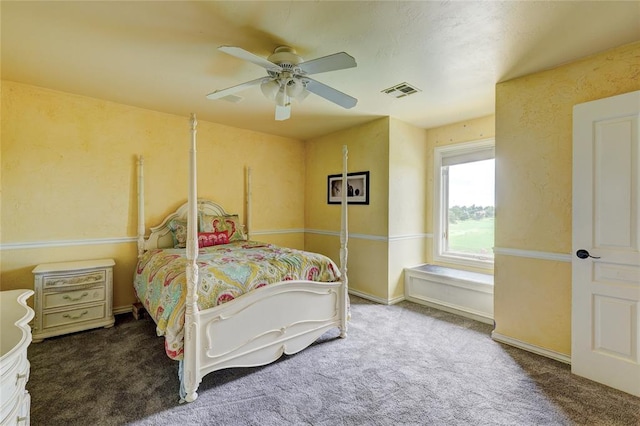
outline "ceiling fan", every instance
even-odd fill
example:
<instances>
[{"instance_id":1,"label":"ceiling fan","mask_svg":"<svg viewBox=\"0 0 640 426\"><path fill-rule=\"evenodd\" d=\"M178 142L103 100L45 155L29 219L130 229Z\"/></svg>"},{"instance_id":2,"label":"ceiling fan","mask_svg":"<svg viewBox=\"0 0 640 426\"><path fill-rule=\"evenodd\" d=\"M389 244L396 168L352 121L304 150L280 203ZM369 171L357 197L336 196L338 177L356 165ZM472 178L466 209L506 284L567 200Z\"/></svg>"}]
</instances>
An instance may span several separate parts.
<instances>
[{"instance_id":1,"label":"ceiling fan","mask_svg":"<svg viewBox=\"0 0 640 426\"><path fill-rule=\"evenodd\" d=\"M312 60L306 61L296 54L295 50L287 46L277 47L271 55L266 59L238 47L226 46L220 46L219 50L230 55L253 63L266 69L268 75L231 87L215 91L207 95L207 99L219 99L253 86L260 85L262 91L265 96L276 103L275 119L281 121L290 118L291 110L291 99L302 101L311 92L347 109L354 107L357 103L357 99L335 89L309 77L310 75L349 68L357 66L354 58L346 53L341 52Z\"/></svg>"}]
</instances>

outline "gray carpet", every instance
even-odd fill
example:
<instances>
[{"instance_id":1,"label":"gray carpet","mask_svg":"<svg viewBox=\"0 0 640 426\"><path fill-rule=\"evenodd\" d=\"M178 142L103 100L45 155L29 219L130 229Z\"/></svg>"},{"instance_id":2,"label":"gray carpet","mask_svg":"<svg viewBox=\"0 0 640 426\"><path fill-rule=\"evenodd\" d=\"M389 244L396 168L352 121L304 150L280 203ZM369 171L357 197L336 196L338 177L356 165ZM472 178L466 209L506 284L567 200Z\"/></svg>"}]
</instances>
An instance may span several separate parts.
<instances>
[{"instance_id":1,"label":"gray carpet","mask_svg":"<svg viewBox=\"0 0 640 426\"><path fill-rule=\"evenodd\" d=\"M88 331L49 339L30 346L31 375L27 387L32 397L32 425L422 425L640 425L640 399L572 375L567 365L495 342L490 338L491 326L405 301L395 306L382 306L352 296L352 317L347 339L339 339L337 330L330 331L312 346L297 354L263 367L230 369L212 373L205 377L199 388L199 398L192 404L178 404L177 364L164 355L162 338L156 337L154 323L148 319L134 321L130 315L119 315L114 328Z\"/></svg>"}]
</instances>

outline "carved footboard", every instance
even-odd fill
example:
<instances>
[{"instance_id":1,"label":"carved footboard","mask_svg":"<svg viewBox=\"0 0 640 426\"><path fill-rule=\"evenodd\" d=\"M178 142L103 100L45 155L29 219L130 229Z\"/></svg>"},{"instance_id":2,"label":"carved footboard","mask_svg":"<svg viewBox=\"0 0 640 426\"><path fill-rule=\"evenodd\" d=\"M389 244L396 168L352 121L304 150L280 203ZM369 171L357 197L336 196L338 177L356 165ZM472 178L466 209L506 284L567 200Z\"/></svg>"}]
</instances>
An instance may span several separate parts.
<instances>
[{"instance_id":1,"label":"carved footboard","mask_svg":"<svg viewBox=\"0 0 640 426\"><path fill-rule=\"evenodd\" d=\"M271 363L284 354L294 354L309 346L333 326L339 328L341 337L346 337L348 313L347 245L348 235L347 202L346 190L341 195L340 268L341 282L329 283L306 281L286 281L259 288L222 305L202 311L198 309L198 293L199 273L197 265L198 249L198 210L205 212L210 211L215 215L226 215L224 209L215 203L197 199L196 146L196 118L192 113L190 126L189 179L188 202L165 219L160 226L152 227L150 237L145 240L143 162L140 156L138 171L138 256L142 256L146 250L173 247L174 242L169 232L168 223L175 218L187 219L186 251L188 263L186 269L186 290L184 332L184 357L180 364L181 396L184 401L191 402L197 398L197 390L202 378L208 373L225 368L257 366ZM251 214L251 172L247 172L247 216ZM343 146L342 182L347 182L347 147ZM250 225L250 216L245 222Z\"/></svg>"},{"instance_id":2,"label":"carved footboard","mask_svg":"<svg viewBox=\"0 0 640 426\"><path fill-rule=\"evenodd\" d=\"M191 346L195 342L199 342L199 347L190 347L198 354L199 368L198 384L203 376L210 372L231 367L244 367L264 365L274 361L284 354L294 354L309 346L328 330L341 325L340 295L342 283L322 283L307 281L289 281L257 289L231 302L198 313L198 338L184 343Z\"/></svg>"}]
</instances>

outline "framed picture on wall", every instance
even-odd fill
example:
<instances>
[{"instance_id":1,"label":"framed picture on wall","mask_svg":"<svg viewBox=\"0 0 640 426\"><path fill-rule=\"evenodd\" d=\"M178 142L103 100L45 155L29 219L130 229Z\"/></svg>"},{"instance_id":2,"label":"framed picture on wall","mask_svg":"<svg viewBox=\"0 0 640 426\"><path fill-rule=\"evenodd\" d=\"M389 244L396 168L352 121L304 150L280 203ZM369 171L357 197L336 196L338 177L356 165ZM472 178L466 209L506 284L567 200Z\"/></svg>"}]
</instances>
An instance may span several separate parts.
<instances>
[{"instance_id":1,"label":"framed picture on wall","mask_svg":"<svg viewBox=\"0 0 640 426\"><path fill-rule=\"evenodd\" d=\"M348 204L369 204L369 171L362 172L347 173L347 183L346 187ZM342 174L328 175L327 199L329 204L340 204L344 186L342 180Z\"/></svg>"}]
</instances>

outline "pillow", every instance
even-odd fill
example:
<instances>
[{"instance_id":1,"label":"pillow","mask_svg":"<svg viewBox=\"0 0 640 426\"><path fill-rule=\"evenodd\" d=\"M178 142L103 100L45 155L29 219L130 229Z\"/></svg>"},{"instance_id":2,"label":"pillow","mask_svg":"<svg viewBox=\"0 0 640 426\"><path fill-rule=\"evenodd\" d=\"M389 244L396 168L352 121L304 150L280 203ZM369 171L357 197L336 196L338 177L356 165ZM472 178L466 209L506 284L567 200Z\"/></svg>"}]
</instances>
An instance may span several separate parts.
<instances>
[{"instance_id":1,"label":"pillow","mask_svg":"<svg viewBox=\"0 0 640 426\"><path fill-rule=\"evenodd\" d=\"M247 240L242 230L242 225L240 222L238 215L214 216L200 213L199 217L200 227L200 232L210 233L212 232L216 233L225 232L227 233L229 242Z\"/></svg>"},{"instance_id":2,"label":"pillow","mask_svg":"<svg viewBox=\"0 0 640 426\"><path fill-rule=\"evenodd\" d=\"M216 245L220 245L229 243L229 238L228 234L225 230L224 232L202 232L198 233L198 242L199 248L208 247Z\"/></svg>"},{"instance_id":3,"label":"pillow","mask_svg":"<svg viewBox=\"0 0 640 426\"><path fill-rule=\"evenodd\" d=\"M169 221L168 226L172 234L174 246L174 248L186 248L187 232L187 221L185 220L175 218Z\"/></svg>"}]
</instances>

